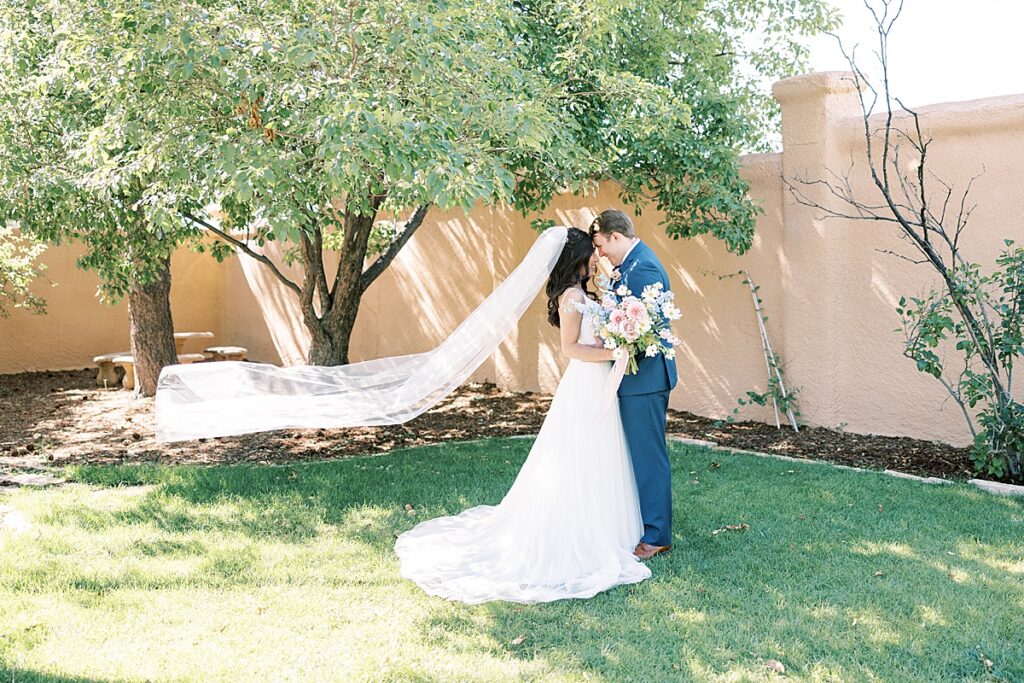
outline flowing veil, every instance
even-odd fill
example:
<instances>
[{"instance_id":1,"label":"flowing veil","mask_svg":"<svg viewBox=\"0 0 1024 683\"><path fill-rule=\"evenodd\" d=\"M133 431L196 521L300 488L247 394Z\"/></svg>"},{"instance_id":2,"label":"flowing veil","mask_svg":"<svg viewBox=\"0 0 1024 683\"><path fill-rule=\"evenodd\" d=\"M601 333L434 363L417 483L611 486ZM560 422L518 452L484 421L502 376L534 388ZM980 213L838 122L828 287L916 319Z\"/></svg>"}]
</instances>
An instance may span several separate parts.
<instances>
[{"instance_id":1,"label":"flowing veil","mask_svg":"<svg viewBox=\"0 0 1024 683\"><path fill-rule=\"evenodd\" d=\"M335 367L301 366L282 368L275 365L243 362L219 362L166 366L160 374L156 395L156 436L159 441L177 441L207 437L219 437L286 428L330 428L398 424L411 420L437 404L461 384L487 359L511 332L551 272L567 240L567 227L550 227L540 235L522 262L440 345L430 351L412 355L384 358Z\"/></svg>"}]
</instances>

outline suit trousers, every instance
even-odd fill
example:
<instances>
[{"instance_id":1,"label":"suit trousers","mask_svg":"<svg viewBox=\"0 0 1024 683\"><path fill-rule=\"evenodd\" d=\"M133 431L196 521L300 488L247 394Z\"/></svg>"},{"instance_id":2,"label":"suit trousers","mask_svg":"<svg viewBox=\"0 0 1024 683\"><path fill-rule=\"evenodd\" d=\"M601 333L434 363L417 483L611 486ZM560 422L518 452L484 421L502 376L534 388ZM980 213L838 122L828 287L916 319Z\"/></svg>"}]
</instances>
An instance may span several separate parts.
<instances>
[{"instance_id":1,"label":"suit trousers","mask_svg":"<svg viewBox=\"0 0 1024 683\"><path fill-rule=\"evenodd\" d=\"M666 434L667 411L670 390L646 394L619 396L620 409L637 485L644 531L641 541L658 546L666 546L672 543L671 525L672 515L671 469L667 451Z\"/></svg>"}]
</instances>

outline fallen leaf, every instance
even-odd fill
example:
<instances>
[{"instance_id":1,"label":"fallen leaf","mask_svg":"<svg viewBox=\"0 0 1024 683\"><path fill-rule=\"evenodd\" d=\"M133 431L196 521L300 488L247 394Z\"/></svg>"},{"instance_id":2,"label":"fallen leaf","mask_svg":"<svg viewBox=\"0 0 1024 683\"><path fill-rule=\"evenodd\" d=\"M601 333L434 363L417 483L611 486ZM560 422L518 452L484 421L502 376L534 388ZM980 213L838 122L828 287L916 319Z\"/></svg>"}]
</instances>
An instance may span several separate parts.
<instances>
[{"instance_id":1,"label":"fallen leaf","mask_svg":"<svg viewBox=\"0 0 1024 683\"><path fill-rule=\"evenodd\" d=\"M874 574L875 577L880 577L884 576L884 573L881 571L876 571Z\"/></svg>"},{"instance_id":2,"label":"fallen leaf","mask_svg":"<svg viewBox=\"0 0 1024 683\"><path fill-rule=\"evenodd\" d=\"M739 524L729 524L712 531L712 535L716 535L723 532L728 531L745 531L749 529L749 525L745 523Z\"/></svg>"},{"instance_id":3,"label":"fallen leaf","mask_svg":"<svg viewBox=\"0 0 1024 683\"><path fill-rule=\"evenodd\" d=\"M721 467L720 463L716 461L712 461L709 466L710 469L716 469Z\"/></svg>"},{"instance_id":4,"label":"fallen leaf","mask_svg":"<svg viewBox=\"0 0 1024 683\"><path fill-rule=\"evenodd\" d=\"M884 510L884 508L882 504L879 504L878 506L878 510L879 512L883 512Z\"/></svg>"},{"instance_id":5,"label":"fallen leaf","mask_svg":"<svg viewBox=\"0 0 1024 683\"><path fill-rule=\"evenodd\" d=\"M770 659L765 662L765 667L772 671L782 674L785 673L785 666L779 660Z\"/></svg>"},{"instance_id":6,"label":"fallen leaf","mask_svg":"<svg viewBox=\"0 0 1024 683\"><path fill-rule=\"evenodd\" d=\"M510 641L510 645L517 646L521 644L525 641L526 637L525 635L521 635Z\"/></svg>"},{"instance_id":7,"label":"fallen leaf","mask_svg":"<svg viewBox=\"0 0 1024 683\"><path fill-rule=\"evenodd\" d=\"M416 511L412 505L407 503L404 507L407 512L408 515L412 516L416 515Z\"/></svg>"}]
</instances>

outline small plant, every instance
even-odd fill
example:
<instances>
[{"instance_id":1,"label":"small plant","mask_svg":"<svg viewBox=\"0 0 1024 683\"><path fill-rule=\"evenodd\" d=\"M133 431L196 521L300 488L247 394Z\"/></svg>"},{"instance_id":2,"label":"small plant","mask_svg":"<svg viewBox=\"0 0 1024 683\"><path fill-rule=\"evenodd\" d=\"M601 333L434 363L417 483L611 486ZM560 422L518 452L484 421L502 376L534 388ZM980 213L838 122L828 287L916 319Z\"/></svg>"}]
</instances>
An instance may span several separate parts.
<instances>
[{"instance_id":1,"label":"small plant","mask_svg":"<svg viewBox=\"0 0 1024 683\"><path fill-rule=\"evenodd\" d=\"M914 361L918 369L938 379L961 409L974 438L973 459L976 471L1000 478L1009 475L1020 479L1024 449L1024 404L1011 399L1013 366L1024 354L1024 249L1007 239L992 274L984 275L977 264L961 263L951 276L954 286L941 290L932 290L923 298L901 298L897 308L905 337L904 355ZM947 340L954 341L961 365L955 376L950 377L948 366L937 352L939 345ZM961 306L977 313L977 329L972 328L959 312Z\"/></svg>"}]
</instances>

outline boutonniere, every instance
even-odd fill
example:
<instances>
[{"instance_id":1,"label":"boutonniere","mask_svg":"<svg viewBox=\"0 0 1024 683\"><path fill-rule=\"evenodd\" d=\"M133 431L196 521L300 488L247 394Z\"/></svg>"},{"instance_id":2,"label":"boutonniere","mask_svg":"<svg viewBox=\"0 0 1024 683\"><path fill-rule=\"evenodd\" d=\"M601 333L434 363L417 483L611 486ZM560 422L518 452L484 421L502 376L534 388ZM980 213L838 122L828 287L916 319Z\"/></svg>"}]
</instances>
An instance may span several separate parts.
<instances>
[{"instance_id":1,"label":"boutonniere","mask_svg":"<svg viewBox=\"0 0 1024 683\"><path fill-rule=\"evenodd\" d=\"M621 278L621 274L618 268L616 268L611 271L610 278L612 282L618 282Z\"/></svg>"}]
</instances>

